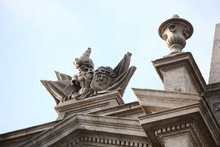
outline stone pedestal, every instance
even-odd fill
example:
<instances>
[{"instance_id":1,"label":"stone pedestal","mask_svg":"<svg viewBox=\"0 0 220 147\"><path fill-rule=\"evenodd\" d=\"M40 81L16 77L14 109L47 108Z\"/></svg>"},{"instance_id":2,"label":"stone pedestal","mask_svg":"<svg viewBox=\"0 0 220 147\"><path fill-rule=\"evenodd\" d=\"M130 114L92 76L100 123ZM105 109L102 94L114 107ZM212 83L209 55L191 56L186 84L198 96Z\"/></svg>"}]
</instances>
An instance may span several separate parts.
<instances>
[{"instance_id":1,"label":"stone pedestal","mask_svg":"<svg viewBox=\"0 0 220 147\"><path fill-rule=\"evenodd\" d=\"M153 61L153 64L157 71L160 77L164 84L164 87L166 91L171 91L185 93L203 93L206 85L201 73L191 53L188 52L184 53L172 54L160 59Z\"/></svg>"},{"instance_id":2,"label":"stone pedestal","mask_svg":"<svg viewBox=\"0 0 220 147\"><path fill-rule=\"evenodd\" d=\"M71 100L64 102L61 103L56 106L55 105L55 109L59 115L57 119L62 119L70 116L77 113L84 113L86 114L91 113L105 109L117 106L124 104L124 102L120 94L117 91L115 92L99 95L81 100Z\"/></svg>"}]
</instances>

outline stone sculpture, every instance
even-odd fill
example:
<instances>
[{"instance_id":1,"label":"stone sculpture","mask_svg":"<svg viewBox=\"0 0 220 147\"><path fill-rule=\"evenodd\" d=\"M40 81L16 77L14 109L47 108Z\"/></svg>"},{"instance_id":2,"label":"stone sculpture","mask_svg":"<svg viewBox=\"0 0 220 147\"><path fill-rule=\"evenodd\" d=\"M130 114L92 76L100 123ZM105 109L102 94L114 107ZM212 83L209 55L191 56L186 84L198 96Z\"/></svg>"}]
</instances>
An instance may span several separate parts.
<instances>
[{"instance_id":1,"label":"stone sculpture","mask_svg":"<svg viewBox=\"0 0 220 147\"><path fill-rule=\"evenodd\" d=\"M185 46L186 44L186 40L190 38L193 32L193 27L191 24L191 23L184 19L180 18L179 17L178 15L174 15L172 18L167 20L160 25L158 32L160 36L167 44L170 49L172 55L173 54L182 52L182 50Z\"/></svg>"},{"instance_id":2,"label":"stone sculpture","mask_svg":"<svg viewBox=\"0 0 220 147\"><path fill-rule=\"evenodd\" d=\"M89 97L106 93L114 91L118 91L122 96L125 89L136 68L136 67L132 66L129 68L130 63L130 59L132 54L128 52L114 69L110 67L106 66L106 67L102 66L94 70L94 66L93 62L90 58L91 48L88 48L81 57L75 59L73 63L78 71L80 72L72 77L68 75L55 71L58 81L51 81L41 80L41 82L46 88L54 98L57 104L61 102L67 101L72 99L79 100L84 99Z\"/></svg>"}]
</instances>

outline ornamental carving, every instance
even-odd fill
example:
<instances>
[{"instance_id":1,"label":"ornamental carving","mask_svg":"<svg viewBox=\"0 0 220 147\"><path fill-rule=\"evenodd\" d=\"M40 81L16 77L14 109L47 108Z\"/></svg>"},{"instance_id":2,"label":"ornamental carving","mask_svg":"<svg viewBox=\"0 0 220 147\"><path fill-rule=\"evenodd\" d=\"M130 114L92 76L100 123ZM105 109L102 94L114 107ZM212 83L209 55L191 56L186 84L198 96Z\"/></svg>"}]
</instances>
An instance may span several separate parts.
<instances>
[{"instance_id":1,"label":"ornamental carving","mask_svg":"<svg viewBox=\"0 0 220 147\"><path fill-rule=\"evenodd\" d=\"M41 80L41 82L49 92L54 98L57 104L61 102L67 101L72 99L79 100L83 99L97 95L108 93L114 91L118 91L122 96L125 89L136 68L133 66L129 67L130 65L131 53L128 52L113 70L111 67L105 66L98 67L95 71L94 68L94 64L90 56L91 52L91 48L88 48L80 57L75 59L73 63L79 71L79 73L71 77L72 76L55 71L58 81L53 81Z\"/></svg>"},{"instance_id":2,"label":"ornamental carving","mask_svg":"<svg viewBox=\"0 0 220 147\"><path fill-rule=\"evenodd\" d=\"M174 15L172 18L167 20L160 25L158 32L160 36L167 44L170 49L171 53L171 54L178 53L182 52L182 50L185 46L186 44L186 40L190 38L193 32L193 27L191 24L191 23L184 19L180 18L179 17L178 15Z\"/></svg>"}]
</instances>

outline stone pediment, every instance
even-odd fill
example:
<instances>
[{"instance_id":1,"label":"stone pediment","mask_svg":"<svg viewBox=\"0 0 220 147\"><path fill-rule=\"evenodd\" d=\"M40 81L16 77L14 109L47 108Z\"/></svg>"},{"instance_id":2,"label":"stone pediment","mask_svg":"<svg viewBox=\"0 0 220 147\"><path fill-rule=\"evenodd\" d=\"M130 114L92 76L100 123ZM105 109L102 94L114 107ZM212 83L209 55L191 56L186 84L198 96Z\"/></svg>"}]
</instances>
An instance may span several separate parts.
<instances>
[{"instance_id":1,"label":"stone pediment","mask_svg":"<svg viewBox=\"0 0 220 147\"><path fill-rule=\"evenodd\" d=\"M220 129L215 119L211 113L206 102L202 100L199 103L164 111L154 114L149 114L145 116L138 118L140 119L140 123L143 128L148 136L153 146L162 147L164 143L166 147L170 145L167 145L171 143L173 144L176 140L176 146L180 146L181 142L178 142L180 135L184 141L184 145L188 147L194 146L203 147L214 147L220 144Z\"/></svg>"},{"instance_id":2,"label":"stone pediment","mask_svg":"<svg viewBox=\"0 0 220 147\"><path fill-rule=\"evenodd\" d=\"M23 145L25 147L30 147L28 146L37 147L60 146L81 146L92 145L92 143L99 144L103 146L107 146L108 145L113 147L120 146L136 146L147 147L149 143L148 142L145 134L143 130L140 125L138 120L126 118L112 117L101 116L84 114L76 114L62 121L53 127L35 137Z\"/></svg>"}]
</instances>

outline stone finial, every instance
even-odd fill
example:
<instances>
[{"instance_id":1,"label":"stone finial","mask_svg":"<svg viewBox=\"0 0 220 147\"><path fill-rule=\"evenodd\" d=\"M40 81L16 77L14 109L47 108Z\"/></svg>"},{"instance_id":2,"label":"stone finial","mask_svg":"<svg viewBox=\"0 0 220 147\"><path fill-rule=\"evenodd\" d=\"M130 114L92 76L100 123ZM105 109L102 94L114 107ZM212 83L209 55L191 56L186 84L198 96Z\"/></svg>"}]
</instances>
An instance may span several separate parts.
<instances>
[{"instance_id":1,"label":"stone finial","mask_svg":"<svg viewBox=\"0 0 220 147\"><path fill-rule=\"evenodd\" d=\"M161 38L166 41L167 44L171 51L171 54L176 53L177 53L181 52L183 48L184 48L186 44L186 40L191 37L191 36L193 32L193 27L191 24L191 23L184 19L178 17L180 16L177 15L173 15L173 17L163 22L160 26L158 32Z\"/></svg>"}]
</instances>

